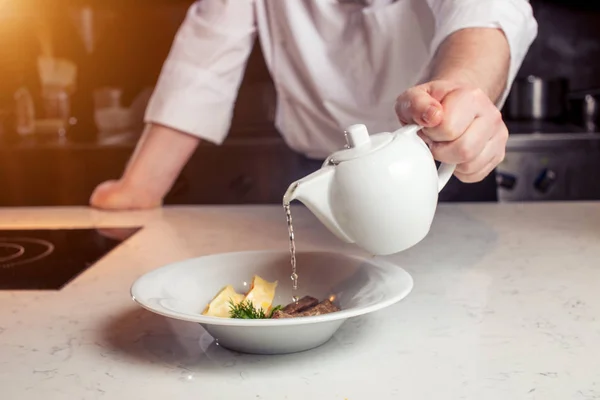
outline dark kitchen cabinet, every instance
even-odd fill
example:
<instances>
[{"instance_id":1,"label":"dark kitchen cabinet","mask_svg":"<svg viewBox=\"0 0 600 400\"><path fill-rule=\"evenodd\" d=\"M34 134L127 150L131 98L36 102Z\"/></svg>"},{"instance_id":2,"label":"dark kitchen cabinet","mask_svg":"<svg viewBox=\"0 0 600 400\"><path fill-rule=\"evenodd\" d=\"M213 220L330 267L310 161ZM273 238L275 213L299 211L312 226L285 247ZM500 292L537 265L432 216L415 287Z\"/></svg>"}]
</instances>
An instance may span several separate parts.
<instances>
[{"instance_id":1,"label":"dark kitchen cabinet","mask_svg":"<svg viewBox=\"0 0 600 400\"><path fill-rule=\"evenodd\" d=\"M281 140L265 140L260 142L231 144L218 147L205 147L200 149L190 161L180 176L166 200L166 204L244 204L281 203L283 194L296 175L298 156L291 152Z\"/></svg>"},{"instance_id":2,"label":"dark kitchen cabinet","mask_svg":"<svg viewBox=\"0 0 600 400\"><path fill-rule=\"evenodd\" d=\"M91 146L80 146L71 148L44 147L18 148L11 151L6 150L0 153L0 185L3 189L0 193L0 206L43 206L86 205L92 191L96 184L104 180L118 177L127 161L132 149L128 146L122 147L98 148Z\"/></svg>"},{"instance_id":3,"label":"dark kitchen cabinet","mask_svg":"<svg viewBox=\"0 0 600 400\"><path fill-rule=\"evenodd\" d=\"M166 204L207 204L280 203L284 192L295 176L298 156L289 150L281 140L267 139L253 143L238 140L222 146L201 145L188 163L166 199ZM127 146L112 146L101 149L80 147L75 149L30 149L2 154L0 164L0 206L45 206L86 205L95 186L105 180L119 177L133 149Z\"/></svg>"}]
</instances>

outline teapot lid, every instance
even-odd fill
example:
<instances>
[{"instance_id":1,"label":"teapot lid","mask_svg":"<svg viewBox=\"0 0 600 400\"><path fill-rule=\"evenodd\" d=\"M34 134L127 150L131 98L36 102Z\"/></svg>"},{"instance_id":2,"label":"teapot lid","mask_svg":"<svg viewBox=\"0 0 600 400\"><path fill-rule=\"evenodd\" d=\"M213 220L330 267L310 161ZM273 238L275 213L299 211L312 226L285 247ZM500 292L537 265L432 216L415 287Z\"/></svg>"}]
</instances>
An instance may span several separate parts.
<instances>
[{"instance_id":1,"label":"teapot lid","mask_svg":"<svg viewBox=\"0 0 600 400\"><path fill-rule=\"evenodd\" d=\"M363 124L355 124L347 128L345 132L346 141L347 143L345 149L336 152L329 156L325 163L336 164L363 156L376 151L386 146L392 141L393 137L391 133L387 132L370 135L365 125Z\"/></svg>"}]
</instances>

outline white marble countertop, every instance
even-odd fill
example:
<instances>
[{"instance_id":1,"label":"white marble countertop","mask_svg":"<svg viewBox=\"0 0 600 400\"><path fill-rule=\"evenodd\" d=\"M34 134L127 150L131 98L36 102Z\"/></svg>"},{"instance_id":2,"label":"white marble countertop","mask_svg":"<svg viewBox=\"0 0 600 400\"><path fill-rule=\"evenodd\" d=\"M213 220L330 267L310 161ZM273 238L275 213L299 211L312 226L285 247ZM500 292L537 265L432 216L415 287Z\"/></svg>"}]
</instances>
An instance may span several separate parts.
<instances>
[{"instance_id":1,"label":"white marble countertop","mask_svg":"<svg viewBox=\"0 0 600 400\"><path fill-rule=\"evenodd\" d=\"M404 301L373 315L354 319L345 324L332 341L313 351L285 356L257 356L233 354L214 345L198 324L169 320L141 309L129 297L130 284L143 273L173 261L211 253L242 250L287 248L284 216L280 207L255 207L169 208L152 212L104 213L83 208L35 209L0 209L0 228L120 226L143 223L145 228L60 291L0 291L0 398L8 400L33 399L237 399L302 400L467 399L480 400L533 399L600 399L600 204L547 204L441 205L430 235L416 247L391 258L413 275L416 287ZM300 207L294 217L299 249L356 249L341 244Z\"/></svg>"}]
</instances>

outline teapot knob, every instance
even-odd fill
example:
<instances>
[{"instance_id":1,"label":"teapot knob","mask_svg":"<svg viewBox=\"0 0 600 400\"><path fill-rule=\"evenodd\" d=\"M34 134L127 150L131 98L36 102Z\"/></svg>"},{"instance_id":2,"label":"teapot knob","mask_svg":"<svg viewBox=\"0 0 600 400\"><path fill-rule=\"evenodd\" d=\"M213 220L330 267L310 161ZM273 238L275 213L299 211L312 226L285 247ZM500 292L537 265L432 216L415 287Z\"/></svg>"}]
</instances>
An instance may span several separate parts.
<instances>
[{"instance_id":1,"label":"teapot knob","mask_svg":"<svg viewBox=\"0 0 600 400\"><path fill-rule=\"evenodd\" d=\"M357 147L361 146L370 142L370 137L367 128L364 124L355 124L347 128L346 133L346 140L349 147Z\"/></svg>"}]
</instances>

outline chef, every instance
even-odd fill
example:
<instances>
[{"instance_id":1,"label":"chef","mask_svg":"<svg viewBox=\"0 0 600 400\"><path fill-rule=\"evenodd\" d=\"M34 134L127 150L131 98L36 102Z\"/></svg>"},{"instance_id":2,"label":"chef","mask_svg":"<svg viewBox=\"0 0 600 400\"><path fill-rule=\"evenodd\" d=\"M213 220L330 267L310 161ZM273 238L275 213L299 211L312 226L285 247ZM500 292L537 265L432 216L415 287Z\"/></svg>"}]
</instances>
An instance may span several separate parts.
<instances>
[{"instance_id":1,"label":"chef","mask_svg":"<svg viewBox=\"0 0 600 400\"><path fill-rule=\"evenodd\" d=\"M493 170L503 160L508 133L499 111L526 53L537 34L537 26L528 0L200 0L191 6L177 34L146 111L146 128L121 178L98 185L91 198L91 204L98 208L118 210L158 207L201 139L220 145L228 133L236 96L254 40L258 36L266 62L277 91L276 126L290 148L303 155L311 169L317 169L326 156L344 145L343 130L350 125L363 122L371 132L393 131L402 124L417 123L425 127L420 133L437 161L458 164L453 179L441 193L440 201L495 200L496 188Z\"/></svg>"}]
</instances>

